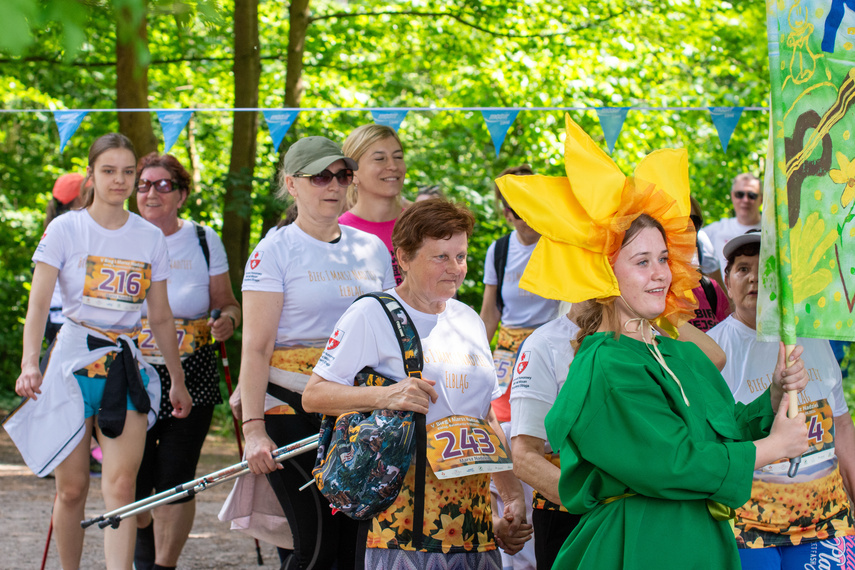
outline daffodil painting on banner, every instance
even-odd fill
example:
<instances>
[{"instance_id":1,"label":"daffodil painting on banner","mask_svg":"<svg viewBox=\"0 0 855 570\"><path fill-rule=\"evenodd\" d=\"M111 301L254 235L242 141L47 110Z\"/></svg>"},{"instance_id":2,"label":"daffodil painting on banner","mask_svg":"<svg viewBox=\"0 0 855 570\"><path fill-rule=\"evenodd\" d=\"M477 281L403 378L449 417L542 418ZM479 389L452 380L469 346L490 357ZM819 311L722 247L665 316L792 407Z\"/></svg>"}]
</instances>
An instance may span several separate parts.
<instances>
[{"instance_id":1,"label":"daffodil painting on banner","mask_svg":"<svg viewBox=\"0 0 855 570\"><path fill-rule=\"evenodd\" d=\"M855 341L855 161L855 13L844 0L766 0L772 97L771 106L770 149L766 167L757 334L763 340L781 339L790 344L797 336Z\"/></svg>"}]
</instances>

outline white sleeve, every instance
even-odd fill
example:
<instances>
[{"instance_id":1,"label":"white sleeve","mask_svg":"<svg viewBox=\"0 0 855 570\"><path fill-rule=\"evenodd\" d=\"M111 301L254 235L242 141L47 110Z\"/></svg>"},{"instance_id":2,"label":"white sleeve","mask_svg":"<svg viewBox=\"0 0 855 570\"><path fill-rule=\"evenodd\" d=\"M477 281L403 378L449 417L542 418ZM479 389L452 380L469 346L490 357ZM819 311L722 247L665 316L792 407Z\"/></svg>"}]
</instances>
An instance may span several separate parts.
<instances>
[{"instance_id":1,"label":"white sleeve","mask_svg":"<svg viewBox=\"0 0 855 570\"><path fill-rule=\"evenodd\" d=\"M208 270L208 274L211 276L219 275L228 272L229 268L227 257L222 240L212 228L204 226L210 257L210 262Z\"/></svg>"},{"instance_id":2,"label":"white sleeve","mask_svg":"<svg viewBox=\"0 0 855 570\"><path fill-rule=\"evenodd\" d=\"M711 241L709 237L702 228L698 233L698 247L702 262L701 261L700 270L705 274L710 274L719 268L719 263Z\"/></svg>"},{"instance_id":3,"label":"white sleeve","mask_svg":"<svg viewBox=\"0 0 855 570\"><path fill-rule=\"evenodd\" d=\"M65 237L64 225L59 221L61 217L57 217L47 227L32 257L32 261L45 263L60 270L63 268L66 255L65 245L72 242Z\"/></svg>"},{"instance_id":4,"label":"white sleeve","mask_svg":"<svg viewBox=\"0 0 855 570\"><path fill-rule=\"evenodd\" d=\"M325 349L314 368L313 371L326 380L346 385L353 385L354 376L365 367L377 368L380 362L378 347L378 339L374 336L377 323L384 322L391 332L391 327L388 323L388 318L380 305L375 299L365 298L355 302L349 307L338 321Z\"/></svg>"},{"instance_id":5,"label":"white sleeve","mask_svg":"<svg viewBox=\"0 0 855 570\"><path fill-rule=\"evenodd\" d=\"M271 238L263 238L250 255L246 264L241 291L254 291L284 293L285 274L280 257L280 251L286 252L286 248L277 248Z\"/></svg>"},{"instance_id":6,"label":"white sleeve","mask_svg":"<svg viewBox=\"0 0 855 570\"><path fill-rule=\"evenodd\" d=\"M167 280L171 275L171 271L168 248L166 240L162 232L158 231L154 248L154 253L151 264L152 268L152 282Z\"/></svg>"},{"instance_id":7,"label":"white sleeve","mask_svg":"<svg viewBox=\"0 0 855 570\"><path fill-rule=\"evenodd\" d=\"M518 435L527 435L547 440L544 424L545 416L551 408L558 395L558 385L552 348L544 338L535 336L526 339L520 349L515 366L510 398L511 410L511 437ZM526 359L529 363L521 370L521 359Z\"/></svg>"},{"instance_id":8,"label":"white sleeve","mask_svg":"<svg viewBox=\"0 0 855 570\"><path fill-rule=\"evenodd\" d=\"M483 283L489 285L498 285L498 277L495 268L495 252L496 242L494 241L488 248L485 259Z\"/></svg>"},{"instance_id":9,"label":"white sleeve","mask_svg":"<svg viewBox=\"0 0 855 570\"><path fill-rule=\"evenodd\" d=\"M396 284L395 278L390 256L386 250L385 245L383 247L383 253L385 261L384 266L384 275L382 283L382 290L386 291L386 290L394 288Z\"/></svg>"},{"instance_id":10,"label":"white sleeve","mask_svg":"<svg viewBox=\"0 0 855 570\"><path fill-rule=\"evenodd\" d=\"M843 415L850 411L846 402L842 385L842 374L829 341L821 340L823 355L823 359L829 359L828 361L832 363L831 367L832 371L833 385L831 395L833 400L830 403L832 407L832 415L835 417Z\"/></svg>"}]
</instances>

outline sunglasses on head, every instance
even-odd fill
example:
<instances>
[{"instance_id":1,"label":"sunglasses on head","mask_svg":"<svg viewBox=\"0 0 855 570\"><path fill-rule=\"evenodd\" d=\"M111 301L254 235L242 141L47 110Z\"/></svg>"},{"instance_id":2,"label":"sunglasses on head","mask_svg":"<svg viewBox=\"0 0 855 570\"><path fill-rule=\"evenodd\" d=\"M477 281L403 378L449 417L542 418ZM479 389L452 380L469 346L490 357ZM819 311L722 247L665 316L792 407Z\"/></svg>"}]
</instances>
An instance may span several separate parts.
<instances>
[{"instance_id":1,"label":"sunglasses on head","mask_svg":"<svg viewBox=\"0 0 855 570\"><path fill-rule=\"evenodd\" d=\"M352 183L354 174L353 170L345 168L335 173L333 173L326 169L317 174L312 175L299 173L293 175L297 178L308 178L312 185L318 187L324 187L329 185L332 181L334 177L340 186L348 186Z\"/></svg>"},{"instance_id":2,"label":"sunglasses on head","mask_svg":"<svg viewBox=\"0 0 855 570\"><path fill-rule=\"evenodd\" d=\"M140 179L137 189L139 193L147 193L153 187L156 192L164 194L170 193L178 189L174 184L173 180L169 179L162 179L153 181L142 179Z\"/></svg>"},{"instance_id":3,"label":"sunglasses on head","mask_svg":"<svg viewBox=\"0 0 855 570\"><path fill-rule=\"evenodd\" d=\"M757 200L759 196L758 193L747 191L749 192L741 191L735 191L733 196L737 199L742 199L746 197L751 200Z\"/></svg>"}]
</instances>

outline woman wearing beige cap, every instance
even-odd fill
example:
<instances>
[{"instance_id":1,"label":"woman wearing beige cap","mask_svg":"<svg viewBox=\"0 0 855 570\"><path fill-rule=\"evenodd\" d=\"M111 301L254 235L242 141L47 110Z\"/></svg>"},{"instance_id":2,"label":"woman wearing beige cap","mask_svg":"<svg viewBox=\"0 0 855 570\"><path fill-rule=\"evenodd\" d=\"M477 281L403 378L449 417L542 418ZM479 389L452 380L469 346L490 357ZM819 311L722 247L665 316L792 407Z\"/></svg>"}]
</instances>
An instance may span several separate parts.
<instances>
[{"instance_id":1,"label":"woman wearing beige cap","mask_svg":"<svg viewBox=\"0 0 855 570\"><path fill-rule=\"evenodd\" d=\"M246 439L246 458L253 474L266 474L289 521L293 533L294 554L283 562L283 568L353 568L357 524L342 514L334 515L314 485L302 492L298 489L311 479L314 454L304 454L277 466L270 453L279 447L317 433L317 419L302 410L302 392L340 316L358 295L395 286L389 253L379 238L337 223L344 206L347 188L353 179L356 162L344 156L336 143L317 135L298 140L285 154L280 175L280 198L291 196L298 207L295 222L276 230L263 239L249 256L242 287L245 318L240 376L243 428Z\"/></svg>"}]
</instances>

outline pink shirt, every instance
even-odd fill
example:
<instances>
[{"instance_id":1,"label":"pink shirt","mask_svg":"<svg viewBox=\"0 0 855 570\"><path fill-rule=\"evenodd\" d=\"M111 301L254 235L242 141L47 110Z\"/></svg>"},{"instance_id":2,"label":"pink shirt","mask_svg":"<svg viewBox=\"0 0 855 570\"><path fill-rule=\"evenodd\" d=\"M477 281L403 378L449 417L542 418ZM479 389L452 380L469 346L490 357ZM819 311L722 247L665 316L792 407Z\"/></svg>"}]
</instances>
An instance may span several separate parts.
<instances>
[{"instance_id":1,"label":"pink shirt","mask_svg":"<svg viewBox=\"0 0 855 570\"><path fill-rule=\"evenodd\" d=\"M365 232L379 237L386 246L392 258L392 264L396 285L400 285L403 280L393 249L391 238L396 220L381 222L372 222L359 217L349 211L342 214L339 218L339 223Z\"/></svg>"},{"instance_id":2,"label":"pink shirt","mask_svg":"<svg viewBox=\"0 0 855 570\"><path fill-rule=\"evenodd\" d=\"M695 318L690 321L691 324L703 332L706 332L719 323L725 320L730 314L729 300L726 294L714 279L710 279L716 294L716 310L714 313L702 285L700 285L693 290L699 304L695 312Z\"/></svg>"}]
</instances>

